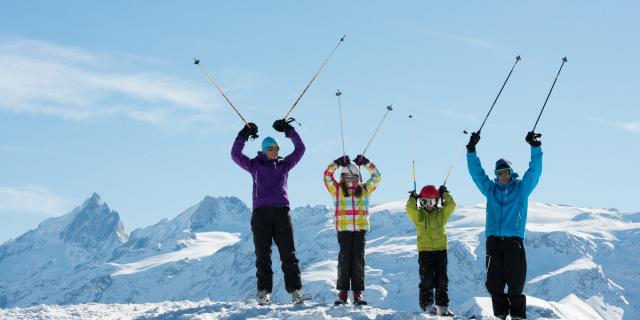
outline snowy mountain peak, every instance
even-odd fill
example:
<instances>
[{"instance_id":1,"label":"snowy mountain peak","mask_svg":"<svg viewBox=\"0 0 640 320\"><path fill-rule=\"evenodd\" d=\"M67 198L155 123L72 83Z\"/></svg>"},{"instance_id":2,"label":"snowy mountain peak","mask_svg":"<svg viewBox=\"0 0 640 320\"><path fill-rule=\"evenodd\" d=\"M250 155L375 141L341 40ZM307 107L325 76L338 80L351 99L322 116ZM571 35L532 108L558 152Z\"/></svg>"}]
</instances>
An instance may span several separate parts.
<instances>
[{"instance_id":1,"label":"snowy mountain peak","mask_svg":"<svg viewBox=\"0 0 640 320\"><path fill-rule=\"evenodd\" d=\"M101 207L106 206L107 210L109 209L107 204L106 204L98 193L94 192L88 199L84 201L81 207L81 210L90 210Z\"/></svg>"},{"instance_id":2,"label":"snowy mountain peak","mask_svg":"<svg viewBox=\"0 0 640 320\"><path fill-rule=\"evenodd\" d=\"M217 227L222 226L237 225L246 226L250 218L250 210L241 200L235 197L216 197L206 196L199 203L182 214L186 218L190 220L190 226L193 231L209 231Z\"/></svg>"},{"instance_id":3,"label":"snowy mountain peak","mask_svg":"<svg viewBox=\"0 0 640 320\"><path fill-rule=\"evenodd\" d=\"M64 242L75 243L86 249L92 250L97 248L101 248L106 244L111 247L123 244L127 239L123 224L117 212L110 209L97 193L93 193L91 197L84 201L83 205L75 211L76 213L72 221L66 227L60 235L60 237Z\"/></svg>"}]
</instances>

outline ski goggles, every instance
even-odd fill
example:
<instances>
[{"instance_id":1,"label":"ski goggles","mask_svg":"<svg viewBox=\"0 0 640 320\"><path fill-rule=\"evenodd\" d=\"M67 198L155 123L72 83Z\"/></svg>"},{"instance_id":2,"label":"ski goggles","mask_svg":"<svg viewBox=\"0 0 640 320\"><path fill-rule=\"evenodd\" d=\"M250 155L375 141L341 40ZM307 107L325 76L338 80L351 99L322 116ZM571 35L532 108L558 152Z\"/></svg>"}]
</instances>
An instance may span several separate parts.
<instances>
[{"instance_id":1,"label":"ski goggles","mask_svg":"<svg viewBox=\"0 0 640 320\"><path fill-rule=\"evenodd\" d=\"M437 203L437 199L423 198L419 199L421 207L422 206L435 206Z\"/></svg>"},{"instance_id":2,"label":"ski goggles","mask_svg":"<svg viewBox=\"0 0 640 320\"><path fill-rule=\"evenodd\" d=\"M510 168L502 168L504 169L499 169L495 170L495 173L498 178L506 176L510 176L512 173L512 169Z\"/></svg>"},{"instance_id":3,"label":"ski goggles","mask_svg":"<svg viewBox=\"0 0 640 320\"><path fill-rule=\"evenodd\" d=\"M279 151L280 148L277 146L271 146L266 149L268 151Z\"/></svg>"},{"instance_id":4,"label":"ski goggles","mask_svg":"<svg viewBox=\"0 0 640 320\"><path fill-rule=\"evenodd\" d=\"M360 177L356 174L342 174L342 178L344 179L353 180Z\"/></svg>"}]
</instances>

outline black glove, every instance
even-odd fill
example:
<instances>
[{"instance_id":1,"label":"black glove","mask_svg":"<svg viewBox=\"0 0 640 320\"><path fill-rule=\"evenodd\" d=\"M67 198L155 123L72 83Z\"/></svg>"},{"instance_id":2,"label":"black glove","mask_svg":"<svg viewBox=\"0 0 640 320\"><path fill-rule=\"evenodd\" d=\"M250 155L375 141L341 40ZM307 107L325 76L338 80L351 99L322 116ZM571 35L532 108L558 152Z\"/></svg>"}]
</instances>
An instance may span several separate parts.
<instances>
[{"instance_id":1,"label":"black glove","mask_svg":"<svg viewBox=\"0 0 640 320\"><path fill-rule=\"evenodd\" d=\"M286 136L293 128L285 119L278 119L280 120L276 120L273 124L273 127L276 131L280 132L284 132Z\"/></svg>"},{"instance_id":2,"label":"black glove","mask_svg":"<svg viewBox=\"0 0 640 320\"><path fill-rule=\"evenodd\" d=\"M340 157L335 160L334 161L335 164L339 166L347 167L350 163L351 162L349 157L345 155Z\"/></svg>"},{"instance_id":3,"label":"black glove","mask_svg":"<svg viewBox=\"0 0 640 320\"><path fill-rule=\"evenodd\" d=\"M246 140L248 140L250 136L254 139L258 137L257 132L258 134L258 128L256 124L254 123L249 123L243 127L242 130L239 131L238 135L242 137Z\"/></svg>"},{"instance_id":4,"label":"black glove","mask_svg":"<svg viewBox=\"0 0 640 320\"><path fill-rule=\"evenodd\" d=\"M359 166L362 166L368 164L370 161L365 156L361 155L357 155L355 159L354 158L354 163Z\"/></svg>"},{"instance_id":5,"label":"black glove","mask_svg":"<svg viewBox=\"0 0 640 320\"><path fill-rule=\"evenodd\" d=\"M448 190L446 186L445 185L441 185L438 190L441 197L442 197L444 193L448 192Z\"/></svg>"},{"instance_id":6,"label":"black glove","mask_svg":"<svg viewBox=\"0 0 640 320\"><path fill-rule=\"evenodd\" d=\"M526 137L525 140L528 143L533 147L540 147L542 142L537 139L542 136L540 135L542 134L536 134L535 132L531 131L529 132L528 132Z\"/></svg>"},{"instance_id":7,"label":"black glove","mask_svg":"<svg viewBox=\"0 0 640 320\"><path fill-rule=\"evenodd\" d=\"M477 132L472 132L469 142L466 146L468 152L476 152L475 147L481 138L479 133Z\"/></svg>"},{"instance_id":8,"label":"black glove","mask_svg":"<svg viewBox=\"0 0 640 320\"><path fill-rule=\"evenodd\" d=\"M410 197L416 199L416 201L419 197L419 196L416 192L415 190L411 190L410 192L409 190L409 195Z\"/></svg>"}]
</instances>

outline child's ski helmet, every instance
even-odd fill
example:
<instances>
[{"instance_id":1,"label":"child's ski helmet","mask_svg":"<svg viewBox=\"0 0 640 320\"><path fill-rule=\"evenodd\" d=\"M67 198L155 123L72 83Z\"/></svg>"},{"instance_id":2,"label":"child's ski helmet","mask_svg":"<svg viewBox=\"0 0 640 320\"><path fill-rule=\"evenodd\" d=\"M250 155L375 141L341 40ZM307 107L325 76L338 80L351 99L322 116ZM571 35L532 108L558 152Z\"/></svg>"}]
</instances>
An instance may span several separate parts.
<instances>
[{"instance_id":1,"label":"child's ski helmet","mask_svg":"<svg viewBox=\"0 0 640 320\"><path fill-rule=\"evenodd\" d=\"M434 185L427 185L422 188L419 194L420 199L421 198L425 198L434 199L439 198L439 193L437 189Z\"/></svg>"}]
</instances>

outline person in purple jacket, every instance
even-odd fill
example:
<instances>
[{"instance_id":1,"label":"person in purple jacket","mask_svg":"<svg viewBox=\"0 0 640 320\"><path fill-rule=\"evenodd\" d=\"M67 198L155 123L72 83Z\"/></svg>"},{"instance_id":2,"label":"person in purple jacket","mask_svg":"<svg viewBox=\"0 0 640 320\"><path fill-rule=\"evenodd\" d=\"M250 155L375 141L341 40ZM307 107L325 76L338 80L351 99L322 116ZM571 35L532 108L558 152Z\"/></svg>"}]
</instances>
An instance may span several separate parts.
<instances>
[{"instance_id":1,"label":"person in purple jacket","mask_svg":"<svg viewBox=\"0 0 640 320\"><path fill-rule=\"evenodd\" d=\"M305 145L295 129L283 119L274 122L273 127L276 131L284 132L286 137L291 139L295 148L293 152L284 158L278 156L279 148L277 140L271 137L265 138L262 143L262 150L252 159L242 153L245 144L249 137L257 135L258 129L254 123L250 123L241 130L235 140L231 152L231 156L234 162L251 174L253 181L253 212L251 222L256 258L257 295L256 299L259 304L269 304L272 290L273 278L271 255L272 241L276 243L279 251L286 289L292 296L293 303L300 303L310 297L302 292L301 274L295 249L292 224L287 193L287 181L289 172L301 159L305 151Z\"/></svg>"}]
</instances>

